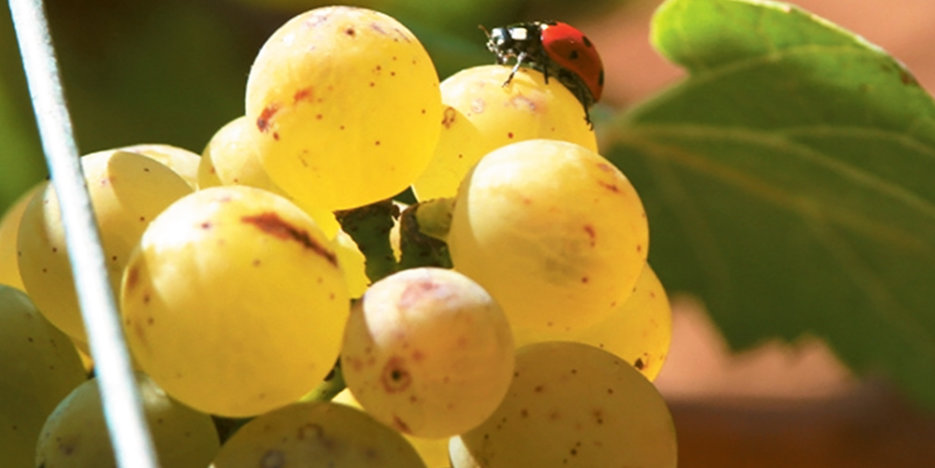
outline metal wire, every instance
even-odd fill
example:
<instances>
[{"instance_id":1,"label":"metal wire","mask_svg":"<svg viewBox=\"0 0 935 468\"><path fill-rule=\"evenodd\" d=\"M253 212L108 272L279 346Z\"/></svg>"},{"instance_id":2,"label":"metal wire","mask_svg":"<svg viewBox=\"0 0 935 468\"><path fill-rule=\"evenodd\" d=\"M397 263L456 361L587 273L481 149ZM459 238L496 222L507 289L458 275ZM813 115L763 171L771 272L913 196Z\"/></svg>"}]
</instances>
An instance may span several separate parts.
<instances>
[{"instance_id":1,"label":"metal wire","mask_svg":"<svg viewBox=\"0 0 935 468\"><path fill-rule=\"evenodd\" d=\"M42 0L8 0L45 155L50 172L52 184L58 197L75 284L92 355L94 359L103 407L118 466L125 468L158 468L158 463L144 415L139 391L134 378L127 346L123 338L118 311L105 268L105 259L80 163L43 5Z\"/></svg>"}]
</instances>

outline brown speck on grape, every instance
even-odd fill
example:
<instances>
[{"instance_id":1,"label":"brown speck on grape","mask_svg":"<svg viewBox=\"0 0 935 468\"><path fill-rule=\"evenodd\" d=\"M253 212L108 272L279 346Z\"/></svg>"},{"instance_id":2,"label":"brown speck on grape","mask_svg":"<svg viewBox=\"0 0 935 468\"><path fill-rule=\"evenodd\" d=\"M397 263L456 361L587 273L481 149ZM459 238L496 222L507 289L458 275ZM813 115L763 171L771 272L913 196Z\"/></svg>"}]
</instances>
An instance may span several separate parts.
<instances>
[{"instance_id":1,"label":"brown speck on grape","mask_svg":"<svg viewBox=\"0 0 935 468\"><path fill-rule=\"evenodd\" d=\"M399 416L394 414L393 419L394 424L401 432L410 433L411 431L407 423L404 422Z\"/></svg>"},{"instance_id":2,"label":"brown speck on grape","mask_svg":"<svg viewBox=\"0 0 935 468\"><path fill-rule=\"evenodd\" d=\"M508 138L510 139L514 138L514 133L512 132L508 132L507 135Z\"/></svg>"},{"instance_id":3,"label":"brown speck on grape","mask_svg":"<svg viewBox=\"0 0 935 468\"><path fill-rule=\"evenodd\" d=\"M273 104L267 106L262 110L260 115L256 121L256 126L260 131L265 133L269 128L271 123L270 121L273 117L278 111L278 106Z\"/></svg>"},{"instance_id":4,"label":"brown speck on grape","mask_svg":"<svg viewBox=\"0 0 935 468\"><path fill-rule=\"evenodd\" d=\"M534 387L533 391L536 393L542 393L544 390L544 385L538 385Z\"/></svg>"},{"instance_id":5,"label":"brown speck on grape","mask_svg":"<svg viewBox=\"0 0 935 468\"><path fill-rule=\"evenodd\" d=\"M596 244L596 233L595 229L592 225L588 224L584 226L584 230L589 238L589 245L594 248Z\"/></svg>"},{"instance_id":6,"label":"brown speck on grape","mask_svg":"<svg viewBox=\"0 0 935 468\"><path fill-rule=\"evenodd\" d=\"M212 228L212 223L207 221L201 223L200 226L201 229L208 229Z\"/></svg>"},{"instance_id":7,"label":"brown speck on grape","mask_svg":"<svg viewBox=\"0 0 935 468\"><path fill-rule=\"evenodd\" d=\"M356 35L356 31L351 27L349 27L345 29L344 33L349 36L353 36L352 37Z\"/></svg>"},{"instance_id":8,"label":"brown speck on grape","mask_svg":"<svg viewBox=\"0 0 935 468\"><path fill-rule=\"evenodd\" d=\"M146 220L145 216L140 216L139 219L140 222L145 222Z\"/></svg>"},{"instance_id":9,"label":"brown speck on grape","mask_svg":"<svg viewBox=\"0 0 935 468\"><path fill-rule=\"evenodd\" d=\"M274 212L265 212L255 215L250 215L241 217L241 222L253 225L265 233L284 240L293 240L299 243L303 247L322 257L332 265L337 267L337 261L336 254L312 237L308 232L293 225L282 219L279 215Z\"/></svg>"},{"instance_id":10,"label":"brown speck on grape","mask_svg":"<svg viewBox=\"0 0 935 468\"><path fill-rule=\"evenodd\" d=\"M319 113L319 114L316 115L316 119L318 120L322 120L323 116L323 115Z\"/></svg>"},{"instance_id":11,"label":"brown speck on grape","mask_svg":"<svg viewBox=\"0 0 935 468\"><path fill-rule=\"evenodd\" d=\"M375 85L375 82L371 82L373 81L369 82L369 86L372 87L376 86Z\"/></svg>"},{"instance_id":12,"label":"brown speck on grape","mask_svg":"<svg viewBox=\"0 0 935 468\"><path fill-rule=\"evenodd\" d=\"M142 301L144 304L148 304L151 300L151 298L150 294L147 293L142 296Z\"/></svg>"},{"instance_id":13,"label":"brown speck on grape","mask_svg":"<svg viewBox=\"0 0 935 468\"><path fill-rule=\"evenodd\" d=\"M584 284L588 283L589 281L589 277L585 276L581 278L581 283Z\"/></svg>"},{"instance_id":14,"label":"brown speck on grape","mask_svg":"<svg viewBox=\"0 0 935 468\"><path fill-rule=\"evenodd\" d=\"M645 368L645 364L642 358L637 358L634 362L634 367L639 370L643 370Z\"/></svg>"},{"instance_id":15,"label":"brown speck on grape","mask_svg":"<svg viewBox=\"0 0 935 468\"><path fill-rule=\"evenodd\" d=\"M380 146L381 143L380 140L376 140L374 143L375 146Z\"/></svg>"},{"instance_id":16,"label":"brown speck on grape","mask_svg":"<svg viewBox=\"0 0 935 468\"><path fill-rule=\"evenodd\" d=\"M612 192L616 193L620 193L620 188L616 185L617 184L600 181L597 183L604 188Z\"/></svg>"},{"instance_id":17,"label":"brown speck on grape","mask_svg":"<svg viewBox=\"0 0 935 468\"><path fill-rule=\"evenodd\" d=\"M135 267L130 267L127 271L127 275L125 284L125 288L128 290L134 289L138 282L139 276L139 271L138 267L134 266Z\"/></svg>"},{"instance_id":18,"label":"brown speck on grape","mask_svg":"<svg viewBox=\"0 0 935 468\"><path fill-rule=\"evenodd\" d=\"M259 259L255 259L252 261L252 265L255 267L256 267L260 266L261 262L261 260Z\"/></svg>"},{"instance_id":19,"label":"brown speck on grape","mask_svg":"<svg viewBox=\"0 0 935 468\"><path fill-rule=\"evenodd\" d=\"M313 87L309 86L309 87L302 88L296 91L293 96L293 102L297 103L304 100L313 100Z\"/></svg>"},{"instance_id":20,"label":"brown speck on grape","mask_svg":"<svg viewBox=\"0 0 935 468\"><path fill-rule=\"evenodd\" d=\"M405 368L403 359L395 355L385 364L381 375L381 383L384 389L388 393L396 393L409 387L412 381L412 376Z\"/></svg>"},{"instance_id":21,"label":"brown speck on grape","mask_svg":"<svg viewBox=\"0 0 935 468\"><path fill-rule=\"evenodd\" d=\"M442 125L447 129L451 127L454 122L456 118L457 112L452 106L447 106L443 112Z\"/></svg>"}]
</instances>

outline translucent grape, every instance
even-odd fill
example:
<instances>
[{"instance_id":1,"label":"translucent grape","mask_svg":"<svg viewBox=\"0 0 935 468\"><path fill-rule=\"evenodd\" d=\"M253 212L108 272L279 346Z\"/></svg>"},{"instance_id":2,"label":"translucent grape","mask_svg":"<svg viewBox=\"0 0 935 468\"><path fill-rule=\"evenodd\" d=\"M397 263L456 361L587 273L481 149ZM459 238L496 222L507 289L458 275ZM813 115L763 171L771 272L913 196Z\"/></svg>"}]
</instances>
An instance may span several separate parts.
<instances>
[{"instance_id":1,"label":"translucent grape","mask_svg":"<svg viewBox=\"0 0 935 468\"><path fill-rule=\"evenodd\" d=\"M503 145L535 138L546 138L573 142L597 152L597 141L594 133L585 119L581 104L568 89L557 80L551 80L546 84L542 73L528 68L520 68L508 85L503 85L512 68L502 65L485 65L465 69L444 80L440 85L444 109L442 131L432 159L425 171L413 184L413 191L419 200L455 196L460 183L469 170L485 154Z\"/></svg>"},{"instance_id":2,"label":"translucent grape","mask_svg":"<svg viewBox=\"0 0 935 468\"><path fill-rule=\"evenodd\" d=\"M631 364L650 380L654 380L659 373L665 361L671 341L672 329L671 307L665 289L648 263L644 268L630 296L605 319L587 328L566 333L550 333L553 339L558 339L582 342L609 351ZM535 334L517 337L517 346L542 340Z\"/></svg>"},{"instance_id":3,"label":"translucent grape","mask_svg":"<svg viewBox=\"0 0 935 468\"><path fill-rule=\"evenodd\" d=\"M19 227L22 215L32 196L44 187L44 183L40 183L18 197L0 218L0 284L12 286L25 292L25 288L21 278L17 257L17 243Z\"/></svg>"},{"instance_id":4,"label":"translucent grape","mask_svg":"<svg viewBox=\"0 0 935 468\"><path fill-rule=\"evenodd\" d=\"M0 466L13 468L34 466L35 452L35 443L45 420L61 399L86 378L82 365L67 336L49 323L36 309L24 292L5 285L0 285L0 462Z\"/></svg>"},{"instance_id":5,"label":"translucent grape","mask_svg":"<svg viewBox=\"0 0 935 468\"><path fill-rule=\"evenodd\" d=\"M114 291L118 291L123 270L129 256L149 222L173 201L192 192L192 188L170 168L151 158L140 154L119 150L109 150L82 156L81 162L106 257L106 268ZM23 214L18 235L19 268L27 292L41 312L56 326L77 341L87 342L76 295L61 222L58 201L52 186L46 183L41 193L32 198Z\"/></svg>"},{"instance_id":6,"label":"translucent grape","mask_svg":"<svg viewBox=\"0 0 935 468\"><path fill-rule=\"evenodd\" d=\"M92 379L78 386L60 402L43 426L35 451L36 466L42 467L95 468L117 467L104 416L97 381ZM213 420L209 415L195 411L171 399L149 379L142 375L138 375L144 413L152 435L157 457L162 466L177 468L204 468L219 451L220 442Z\"/></svg>"},{"instance_id":7,"label":"translucent grape","mask_svg":"<svg viewBox=\"0 0 935 468\"><path fill-rule=\"evenodd\" d=\"M294 17L274 32L260 50L250 71L246 93L246 114L258 135L258 149L268 174L276 184L301 203L331 210L352 208L391 197L408 187L425 168L432 154L440 132L441 104L437 73L429 56L415 36L394 18L367 9L337 6L314 9Z\"/></svg>"},{"instance_id":8,"label":"translucent grape","mask_svg":"<svg viewBox=\"0 0 935 468\"><path fill-rule=\"evenodd\" d=\"M120 148L122 150L142 154L160 162L174 171L188 183L193 189L197 188L197 180L198 170L201 160L200 156L188 150L168 144L138 144Z\"/></svg>"},{"instance_id":9,"label":"translucent grape","mask_svg":"<svg viewBox=\"0 0 935 468\"><path fill-rule=\"evenodd\" d=\"M243 186L225 186L200 190L173 203L151 223L130 259L122 285L121 306L127 340L139 366L173 397L201 411L232 417L255 415L297 400L323 379L336 361L349 308L348 290L333 248L310 216L285 198L260 189Z\"/></svg>"},{"instance_id":10,"label":"translucent grape","mask_svg":"<svg viewBox=\"0 0 935 468\"><path fill-rule=\"evenodd\" d=\"M348 321L341 357L342 369L348 387L365 410L378 420L404 433L425 437L453 436L478 424L500 403L512 376L514 347L508 323L502 311L484 289L460 273L438 268L415 268L393 274L373 284L352 312Z\"/></svg>"},{"instance_id":11,"label":"translucent grape","mask_svg":"<svg viewBox=\"0 0 935 468\"><path fill-rule=\"evenodd\" d=\"M350 297L355 299L361 297L366 290L370 286L370 281L366 274L365 264L366 259L356 243L348 234L340 229L335 236L334 240L335 250L344 273L347 284Z\"/></svg>"},{"instance_id":12,"label":"translucent grape","mask_svg":"<svg viewBox=\"0 0 935 468\"><path fill-rule=\"evenodd\" d=\"M198 188L204 188L223 185L245 185L259 188L293 199L272 182L262 165L256 143L258 135L251 131L251 122L243 116L230 121L220 128L212 137L203 152L198 169ZM312 217L329 238L336 234L340 227L332 212L319 207L296 202Z\"/></svg>"},{"instance_id":13,"label":"translucent grape","mask_svg":"<svg viewBox=\"0 0 935 468\"><path fill-rule=\"evenodd\" d=\"M631 366L610 353L581 343L565 342L542 342L522 347L517 351L515 376L504 402L483 424L460 436L450 439L450 454L454 468L577 467L643 467L664 468L676 466L676 437L672 419L665 402L653 385Z\"/></svg>"},{"instance_id":14,"label":"translucent grape","mask_svg":"<svg viewBox=\"0 0 935 468\"><path fill-rule=\"evenodd\" d=\"M649 242L646 216L637 192L624 175L600 155L579 145L562 141L538 139L515 143L497 149L485 156L465 179L456 199L448 240L454 268L480 283L503 307L515 332L520 334L535 333L540 339L593 325L606 317L628 297L645 263Z\"/></svg>"},{"instance_id":15,"label":"translucent grape","mask_svg":"<svg viewBox=\"0 0 935 468\"><path fill-rule=\"evenodd\" d=\"M327 402L308 402L293 404L257 417L239 429L224 445L211 467L218 468L291 467L318 468L425 468L414 448L400 434L381 424L365 413L349 406Z\"/></svg>"}]
</instances>

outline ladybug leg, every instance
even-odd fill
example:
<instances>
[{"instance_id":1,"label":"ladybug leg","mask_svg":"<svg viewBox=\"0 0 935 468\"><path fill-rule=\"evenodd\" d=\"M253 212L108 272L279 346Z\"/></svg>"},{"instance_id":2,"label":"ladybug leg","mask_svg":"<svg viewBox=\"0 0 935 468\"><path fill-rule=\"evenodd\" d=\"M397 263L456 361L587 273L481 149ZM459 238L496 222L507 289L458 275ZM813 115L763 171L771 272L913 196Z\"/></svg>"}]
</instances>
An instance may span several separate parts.
<instances>
[{"instance_id":1,"label":"ladybug leg","mask_svg":"<svg viewBox=\"0 0 935 468\"><path fill-rule=\"evenodd\" d=\"M523 62L526 57L526 52L522 52L517 55L517 59L516 63L505 81L502 86L507 86L511 81Z\"/></svg>"}]
</instances>

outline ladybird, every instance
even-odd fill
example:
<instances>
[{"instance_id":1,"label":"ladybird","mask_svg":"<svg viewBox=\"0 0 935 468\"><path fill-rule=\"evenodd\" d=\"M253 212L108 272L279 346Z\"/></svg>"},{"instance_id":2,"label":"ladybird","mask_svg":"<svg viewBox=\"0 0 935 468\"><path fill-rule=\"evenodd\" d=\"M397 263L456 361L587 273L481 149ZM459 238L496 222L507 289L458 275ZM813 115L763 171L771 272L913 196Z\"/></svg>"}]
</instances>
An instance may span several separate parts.
<instances>
[{"instance_id":1,"label":"ladybird","mask_svg":"<svg viewBox=\"0 0 935 468\"><path fill-rule=\"evenodd\" d=\"M588 109L601 98L604 82L604 72L601 59L592 42L578 29L566 23L555 21L536 21L519 23L495 28L487 33L487 48L497 56L496 63L505 64L512 58L516 58L516 63L503 85L509 84L519 67L524 65L542 72L547 83L550 76L554 76L574 94L584 107L586 120L590 123Z\"/></svg>"}]
</instances>

